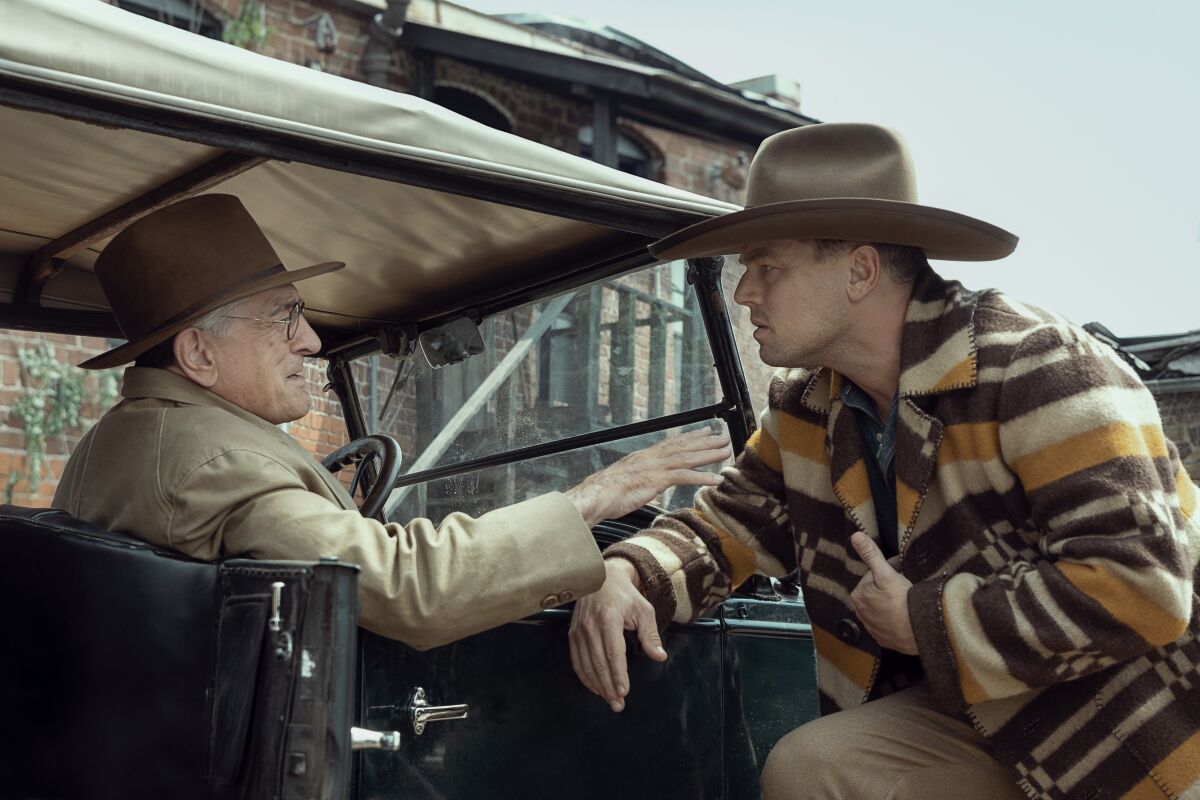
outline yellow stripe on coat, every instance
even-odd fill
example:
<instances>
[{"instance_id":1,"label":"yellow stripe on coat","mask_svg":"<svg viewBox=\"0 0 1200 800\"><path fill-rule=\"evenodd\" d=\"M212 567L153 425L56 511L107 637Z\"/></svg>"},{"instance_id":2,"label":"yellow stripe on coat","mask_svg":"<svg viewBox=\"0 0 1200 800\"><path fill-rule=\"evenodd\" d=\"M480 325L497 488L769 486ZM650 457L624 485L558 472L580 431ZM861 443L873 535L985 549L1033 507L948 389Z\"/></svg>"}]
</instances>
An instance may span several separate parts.
<instances>
[{"instance_id":1,"label":"yellow stripe on coat","mask_svg":"<svg viewBox=\"0 0 1200 800\"><path fill-rule=\"evenodd\" d=\"M835 492L848 508L858 508L872 499L870 484L865 461L860 458L845 472L835 485Z\"/></svg>"},{"instance_id":2,"label":"yellow stripe on coat","mask_svg":"<svg viewBox=\"0 0 1200 800\"><path fill-rule=\"evenodd\" d=\"M945 391L953 388L973 385L975 381L976 369L975 357L971 355L948 370L928 391L933 392Z\"/></svg>"},{"instance_id":3,"label":"yellow stripe on coat","mask_svg":"<svg viewBox=\"0 0 1200 800\"><path fill-rule=\"evenodd\" d=\"M1031 491L1063 478L1117 458L1135 456L1166 459L1168 451L1161 429L1153 425L1132 426L1125 423L1115 422L1071 437L1028 454L1016 460L1013 466L1027 492Z\"/></svg>"},{"instance_id":4,"label":"yellow stripe on coat","mask_svg":"<svg viewBox=\"0 0 1200 800\"><path fill-rule=\"evenodd\" d=\"M1000 456L999 426L997 421L989 421L980 423L947 425L944 429L940 447L938 451L938 466L941 467L954 462L967 461L987 462L996 459Z\"/></svg>"},{"instance_id":5,"label":"yellow stripe on coat","mask_svg":"<svg viewBox=\"0 0 1200 800\"><path fill-rule=\"evenodd\" d=\"M1149 643L1157 647L1173 641L1187 628L1188 620L1178 618L1161 607L1134 586L1101 565L1061 561L1056 566L1071 584L1100 603L1117 621L1133 630Z\"/></svg>"},{"instance_id":6,"label":"yellow stripe on coat","mask_svg":"<svg viewBox=\"0 0 1200 800\"><path fill-rule=\"evenodd\" d=\"M1200 733L1195 733L1151 770L1149 774L1129 792L1122 796L1122 800L1161 800L1164 795L1163 786L1183 797L1189 788L1194 791L1200 783ZM1190 792L1186 796L1193 796Z\"/></svg>"},{"instance_id":7,"label":"yellow stripe on coat","mask_svg":"<svg viewBox=\"0 0 1200 800\"><path fill-rule=\"evenodd\" d=\"M1191 519L1196 507L1196 488L1186 470L1182 465L1174 477L1176 492L1179 498L1181 512L1185 518Z\"/></svg>"},{"instance_id":8,"label":"yellow stripe on coat","mask_svg":"<svg viewBox=\"0 0 1200 800\"><path fill-rule=\"evenodd\" d=\"M746 442L746 446L754 451L770 469L777 473L783 472L779 446L769 433L760 428L755 431Z\"/></svg>"},{"instance_id":9,"label":"yellow stripe on coat","mask_svg":"<svg viewBox=\"0 0 1200 800\"><path fill-rule=\"evenodd\" d=\"M757 568L757 559L753 550L722 527L714 522L712 518L699 509L693 511L699 516L716 532L720 549L730 566L730 577L734 586L738 586L748 578Z\"/></svg>"},{"instance_id":10,"label":"yellow stripe on coat","mask_svg":"<svg viewBox=\"0 0 1200 800\"><path fill-rule=\"evenodd\" d=\"M841 672L847 679L865 691L869 686L875 670L876 660L872 655L844 642L828 631L815 625L812 628L814 644L818 653Z\"/></svg>"},{"instance_id":11,"label":"yellow stripe on coat","mask_svg":"<svg viewBox=\"0 0 1200 800\"><path fill-rule=\"evenodd\" d=\"M829 465L830 459L824 447L826 430L824 426L807 422L787 413L777 411L772 413L777 425L780 446L786 451L825 465Z\"/></svg>"}]
</instances>

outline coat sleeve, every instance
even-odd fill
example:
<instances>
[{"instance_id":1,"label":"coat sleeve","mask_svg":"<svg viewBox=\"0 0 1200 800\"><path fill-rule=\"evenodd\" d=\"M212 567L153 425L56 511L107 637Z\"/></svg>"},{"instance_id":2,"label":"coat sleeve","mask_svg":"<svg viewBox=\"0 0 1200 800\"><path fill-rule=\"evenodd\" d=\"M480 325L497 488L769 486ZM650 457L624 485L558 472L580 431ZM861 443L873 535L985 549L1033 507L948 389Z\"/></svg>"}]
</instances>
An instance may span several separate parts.
<instances>
[{"instance_id":1,"label":"coat sleeve","mask_svg":"<svg viewBox=\"0 0 1200 800\"><path fill-rule=\"evenodd\" d=\"M912 587L908 604L920 652L934 692L951 708L1007 697L1095 672L1177 639L1188 627L1194 610L1193 578L1200 542L1195 521L1195 489L1174 448L1164 437L1155 401L1136 375L1107 347L1072 326L1054 324L1036 328L1013 351L999 396L998 437L1001 461L1028 502L1029 548L1008 558L1006 565L986 578L965 572Z\"/></svg>"},{"instance_id":2,"label":"coat sleeve","mask_svg":"<svg viewBox=\"0 0 1200 800\"><path fill-rule=\"evenodd\" d=\"M439 524L417 518L404 526L367 519L308 490L295 472L258 451L236 450L219 455L191 471L169 495L174 508L169 528L171 545L187 553L189 542L210 539L215 529L224 555L268 559L316 560L327 555L359 566L360 625L420 649L437 646L520 618L597 590L605 578L599 551L583 518L562 494L551 493L473 518L455 512Z\"/></svg>"},{"instance_id":3,"label":"coat sleeve","mask_svg":"<svg viewBox=\"0 0 1200 800\"><path fill-rule=\"evenodd\" d=\"M658 517L651 528L605 550L605 558L622 557L632 562L639 575L642 592L655 608L659 629L670 621L687 622L723 601L732 590L756 570L779 578L796 569L794 541L786 508L775 415L770 411L764 414L762 427L753 434L733 465L723 470L721 484L698 491L693 508Z\"/></svg>"}]
</instances>

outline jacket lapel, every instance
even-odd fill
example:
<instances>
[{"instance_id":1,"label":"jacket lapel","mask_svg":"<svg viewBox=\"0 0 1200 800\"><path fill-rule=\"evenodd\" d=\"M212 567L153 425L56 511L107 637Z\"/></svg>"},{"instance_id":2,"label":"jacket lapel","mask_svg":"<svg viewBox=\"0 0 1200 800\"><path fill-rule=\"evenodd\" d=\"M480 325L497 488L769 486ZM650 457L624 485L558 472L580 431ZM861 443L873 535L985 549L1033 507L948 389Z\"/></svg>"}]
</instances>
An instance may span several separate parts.
<instances>
[{"instance_id":1,"label":"jacket lapel","mask_svg":"<svg viewBox=\"0 0 1200 800\"><path fill-rule=\"evenodd\" d=\"M966 291L956 282L946 282L930 270L917 280L907 311L901 346L901 368L895 461L897 509L900 551L904 553L926 497L936 466L943 433L943 423L927 410L933 406L933 397L944 392L974 387L977 382L977 356L973 320L978 295Z\"/></svg>"},{"instance_id":2,"label":"jacket lapel","mask_svg":"<svg viewBox=\"0 0 1200 800\"><path fill-rule=\"evenodd\" d=\"M854 410L846 406L841 398L842 376L829 370L820 370L814 378L806 397L814 401L805 403L827 414L826 445L831 459L830 474L833 491L857 530L863 531L879 543L879 529L867 469L861 434ZM817 398L823 401L820 408L815 407Z\"/></svg>"}]
</instances>

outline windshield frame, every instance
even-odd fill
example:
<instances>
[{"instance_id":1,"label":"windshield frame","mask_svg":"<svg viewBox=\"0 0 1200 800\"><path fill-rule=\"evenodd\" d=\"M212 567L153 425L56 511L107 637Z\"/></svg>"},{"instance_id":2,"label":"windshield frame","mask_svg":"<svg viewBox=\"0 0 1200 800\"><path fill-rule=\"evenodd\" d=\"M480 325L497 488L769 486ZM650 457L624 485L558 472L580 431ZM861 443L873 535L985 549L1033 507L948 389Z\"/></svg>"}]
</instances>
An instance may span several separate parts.
<instances>
[{"instance_id":1,"label":"windshield frame","mask_svg":"<svg viewBox=\"0 0 1200 800\"><path fill-rule=\"evenodd\" d=\"M687 280L695 289L702 323L713 357L721 393L720 401L699 408L511 450L445 465L440 465L400 476L392 488L420 484L431 480L457 476L483 469L561 453L708 420L722 420L726 424L735 453L739 455L756 426L752 405L725 302L721 280L724 258L687 259ZM355 440L369 434L359 388L350 367L352 359L382 352L385 333L372 337L364 337L330 353L328 367L329 383L341 403L350 437ZM416 357L410 346L405 358ZM408 342L415 342L409 330Z\"/></svg>"}]
</instances>

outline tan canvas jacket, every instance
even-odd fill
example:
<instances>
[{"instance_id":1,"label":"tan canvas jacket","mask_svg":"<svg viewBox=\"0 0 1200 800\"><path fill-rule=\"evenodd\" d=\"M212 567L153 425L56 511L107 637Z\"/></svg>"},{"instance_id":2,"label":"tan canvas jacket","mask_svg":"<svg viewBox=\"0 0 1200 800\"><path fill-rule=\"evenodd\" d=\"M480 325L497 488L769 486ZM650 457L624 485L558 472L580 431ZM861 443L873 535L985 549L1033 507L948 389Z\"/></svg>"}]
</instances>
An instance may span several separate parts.
<instances>
[{"instance_id":1,"label":"tan canvas jacket","mask_svg":"<svg viewBox=\"0 0 1200 800\"><path fill-rule=\"evenodd\" d=\"M908 604L925 677L944 707L967 716L1033 798L1200 798L1200 604L1195 585L1200 546L1195 487L1163 434L1155 402L1138 378L1109 348L1059 317L1020 304L994 291L973 293L928 271L915 285L903 332L895 465L901 571L914 583ZM839 374L793 370L777 375L762 425L721 485L699 492L695 509L660 518L653 529L605 551L633 560L661 621L688 619L717 603L753 570L779 577L797 568L813 630L822 711L851 708L900 685L894 664L856 619L848 597L867 569L848 543L856 529L879 537L858 422L841 401Z\"/></svg>"},{"instance_id":2,"label":"tan canvas jacket","mask_svg":"<svg viewBox=\"0 0 1200 800\"><path fill-rule=\"evenodd\" d=\"M424 519L384 525L362 517L342 485L287 433L170 371L132 367L126 371L121 401L85 435L67 464L53 506L104 527L206 560L230 557L315 560L328 555L359 566L360 625L422 649L439 645L516 619L596 590L605 577L597 546L576 508L560 494L551 493L474 518L453 513L438 526Z\"/></svg>"}]
</instances>

